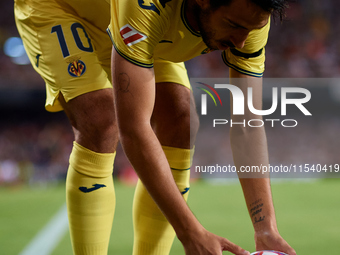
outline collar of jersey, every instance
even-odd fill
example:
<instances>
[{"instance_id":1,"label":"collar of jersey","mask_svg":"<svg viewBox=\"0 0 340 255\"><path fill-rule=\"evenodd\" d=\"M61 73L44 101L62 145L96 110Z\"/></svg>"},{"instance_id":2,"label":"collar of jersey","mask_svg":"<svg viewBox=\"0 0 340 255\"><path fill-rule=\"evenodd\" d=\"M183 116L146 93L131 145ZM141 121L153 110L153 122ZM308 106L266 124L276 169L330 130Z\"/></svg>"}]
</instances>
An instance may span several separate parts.
<instances>
[{"instance_id":1,"label":"collar of jersey","mask_svg":"<svg viewBox=\"0 0 340 255\"><path fill-rule=\"evenodd\" d=\"M201 34L193 29L190 25L186 18L185 12L186 8L186 4L187 0L183 0L181 8L181 18L186 28L194 35L198 37L201 37Z\"/></svg>"}]
</instances>

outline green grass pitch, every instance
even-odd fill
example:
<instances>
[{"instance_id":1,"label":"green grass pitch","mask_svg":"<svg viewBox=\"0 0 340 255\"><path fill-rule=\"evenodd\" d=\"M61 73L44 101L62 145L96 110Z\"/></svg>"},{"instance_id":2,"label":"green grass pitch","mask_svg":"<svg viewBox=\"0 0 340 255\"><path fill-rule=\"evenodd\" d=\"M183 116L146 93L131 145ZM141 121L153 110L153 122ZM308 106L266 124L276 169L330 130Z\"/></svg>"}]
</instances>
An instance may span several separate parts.
<instances>
[{"instance_id":1,"label":"green grass pitch","mask_svg":"<svg viewBox=\"0 0 340 255\"><path fill-rule=\"evenodd\" d=\"M278 225L281 234L296 250L299 255L339 254L340 248L340 179L327 179L310 182L273 182L272 187ZM12 255L19 254L20 252L63 204L65 195L64 187L61 185L56 187L31 189L24 187L0 188L0 254ZM197 217L207 229L232 241L250 251L254 251L253 231L246 208L241 189L238 183L226 185L215 185L200 181L192 184L188 203ZM115 217L109 250L109 254L127 255L131 254L133 238L131 216L132 200L134 189L116 182L117 203ZM68 232L52 254L57 255L72 255ZM184 251L179 241L175 240L171 253L173 255L183 255Z\"/></svg>"}]
</instances>

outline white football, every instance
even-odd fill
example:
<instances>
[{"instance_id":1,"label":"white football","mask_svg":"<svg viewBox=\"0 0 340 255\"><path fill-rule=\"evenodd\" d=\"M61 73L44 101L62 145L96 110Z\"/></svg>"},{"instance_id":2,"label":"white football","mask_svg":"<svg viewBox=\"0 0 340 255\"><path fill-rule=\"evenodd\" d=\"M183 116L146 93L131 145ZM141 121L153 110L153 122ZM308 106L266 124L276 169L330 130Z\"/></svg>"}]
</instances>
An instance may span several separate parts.
<instances>
[{"instance_id":1,"label":"white football","mask_svg":"<svg viewBox=\"0 0 340 255\"><path fill-rule=\"evenodd\" d=\"M287 254L282 252L276 251L270 251L264 250L266 251L259 251L251 253L250 255L287 255Z\"/></svg>"}]
</instances>

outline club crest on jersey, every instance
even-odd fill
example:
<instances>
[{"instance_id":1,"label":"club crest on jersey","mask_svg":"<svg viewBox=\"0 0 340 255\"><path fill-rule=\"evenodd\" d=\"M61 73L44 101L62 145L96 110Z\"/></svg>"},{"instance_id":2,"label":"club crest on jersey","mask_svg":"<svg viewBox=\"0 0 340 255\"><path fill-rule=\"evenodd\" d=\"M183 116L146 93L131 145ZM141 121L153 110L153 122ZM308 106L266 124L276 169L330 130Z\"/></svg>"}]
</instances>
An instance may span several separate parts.
<instances>
[{"instance_id":1,"label":"club crest on jersey","mask_svg":"<svg viewBox=\"0 0 340 255\"><path fill-rule=\"evenodd\" d=\"M202 54L206 54L211 52L215 50L214 49L208 48L204 49L201 53Z\"/></svg>"},{"instance_id":2,"label":"club crest on jersey","mask_svg":"<svg viewBox=\"0 0 340 255\"><path fill-rule=\"evenodd\" d=\"M131 26L129 24L125 24L120 30L120 34L123 39L124 43L128 46L132 46L132 45L137 43L147 38L147 36L139 32Z\"/></svg>"},{"instance_id":3,"label":"club crest on jersey","mask_svg":"<svg viewBox=\"0 0 340 255\"><path fill-rule=\"evenodd\" d=\"M84 62L79 59L76 59L71 61L68 66L68 73L73 77L78 77L82 76L85 72L86 70L86 66Z\"/></svg>"}]
</instances>

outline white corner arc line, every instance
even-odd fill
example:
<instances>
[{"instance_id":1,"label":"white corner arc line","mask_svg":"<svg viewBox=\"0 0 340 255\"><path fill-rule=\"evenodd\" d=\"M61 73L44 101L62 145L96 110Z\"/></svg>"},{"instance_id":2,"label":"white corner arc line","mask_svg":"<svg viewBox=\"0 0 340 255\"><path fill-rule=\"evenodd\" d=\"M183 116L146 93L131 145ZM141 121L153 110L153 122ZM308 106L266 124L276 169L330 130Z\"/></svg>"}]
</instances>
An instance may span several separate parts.
<instances>
[{"instance_id":1,"label":"white corner arc line","mask_svg":"<svg viewBox=\"0 0 340 255\"><path fill-rule=\"evenodd\" d=\"M59 243L67 231L68 229L68 219L67 215L66 204L64 204L60 209L53 217L38 233L34 238L22 251L19 255L37 255L35 254L44 255L50 255L51 253Z\"/></svg>"}]
</instances>

